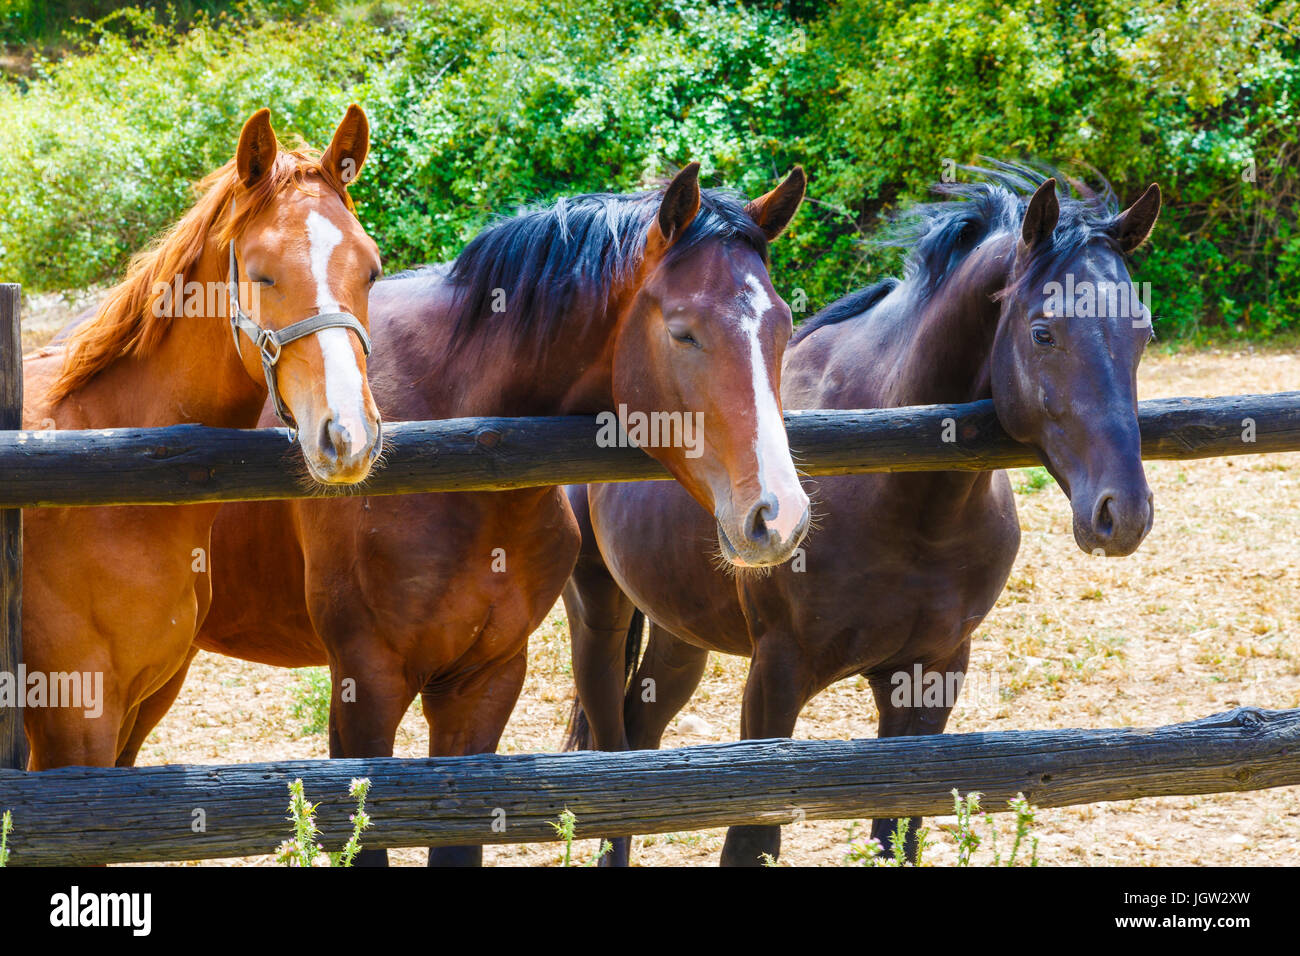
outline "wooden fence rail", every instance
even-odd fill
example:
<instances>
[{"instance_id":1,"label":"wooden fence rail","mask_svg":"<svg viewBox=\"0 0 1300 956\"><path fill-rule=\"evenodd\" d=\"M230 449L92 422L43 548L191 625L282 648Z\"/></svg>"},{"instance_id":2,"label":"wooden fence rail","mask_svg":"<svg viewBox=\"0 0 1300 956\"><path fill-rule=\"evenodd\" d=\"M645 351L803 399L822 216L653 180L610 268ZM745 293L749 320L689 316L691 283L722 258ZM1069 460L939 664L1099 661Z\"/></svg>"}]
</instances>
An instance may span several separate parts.
<instances>
[{"instance_id":1,"label":"wooden fence rail","mask_svg":"<svg viewBox=\"0 0 1300 956\"><path fill-rule=\"evenodd\" d=\"M321 493L308 485L299 452L287 442L285 429L242 430L176 426L170 428L0 432L0 508L184 503L303 497ZM661 465L635 447L598 447L596 419L588 417L474 418L385 424L386 463L360 489L368 495L503 489L558 484L668 478ZM1039 464L1036 453L1005 435L989 400L965 404L843 411L797 411L786 414L788 437L804 473L815 476L888 471L985 470ZM1300 391L1274 394L1148 400L1139 406L1144 459L1187 459L1300 450Z\"/></svg>"},{"instance_id":2,"label":"wooden fence rail","mask_svg":"<svg viewBox=\"0 0 1300 956\"><path fill-rule=\"evenodd\" d=\"M555 840L551 824L566 807L577 815L582 836L644 834L730 825L950 812L950 789L982 791L986 808L999 811L1017 791L1044 807L1143 797L1258 789L1300 783L1300 711L1241 710L1156 730L1058 730L851 741L762 741L635 753L316 761L230 766L169 766L132 769L68 768L35 773L0 768L0 805L14 811L13 864L39 864L185 860L270 852L288 833L286 784L301 776L310 800L322 802L320 824L328 844L341 844L347 825L349 779L367 775L375 785L368 806L376 822L365 843L377 848ZM184 503L302 497L315 494L283 429L244 431L187 426L93 431L21 430L22 382L17 285L0 285L0 671L16 672L21 656L22 507ZM540 485L667 478L659 464L636 448L599 446L594 418L485 418L387 424L385 464L359 491L370 495L519 488ZM1038 464L1038 456L1003 433L990 401L969 404L851 411L799 411L786 415L790 441L805 473L813 476L886 471L982 470ZM1144 459L1186 459L1300 450L1300 392L1204 399L1165 399L1140 403ZM21 710L0 710L0 767L26 766Z\"/></svg>"},{"instance_id":3,"label":"wooden fence rail","mask_svg":"<svg viewBox=\"0 0 1300 956\"><path fill-rule=\"evenodd\" d=\"M566 807L577 816L579 837L648 834L746 824L952 813L951 790L982 792L984 808L1001 811L1018 791L1040 808L1149 797L1254 790L1300 783L1300 710L1272 711L1243 708L1195 721L1153 729L1024 731L845 741L766 740L639 752L477 756L421 759L347 759L219 766L174 765L128 769L66 768L34 773L0 769L0 807L14 811L11 864L78 864L203 859L269 853L292 832L286 817L289 781L301 777L308 800L321 802L319 820L326 848L340 848L349 829L349 781L365 775L373 782L366 809L375 822L362 841L370 848L535 842L557 839L551 824Z\"/></svg>"}]
</instances>

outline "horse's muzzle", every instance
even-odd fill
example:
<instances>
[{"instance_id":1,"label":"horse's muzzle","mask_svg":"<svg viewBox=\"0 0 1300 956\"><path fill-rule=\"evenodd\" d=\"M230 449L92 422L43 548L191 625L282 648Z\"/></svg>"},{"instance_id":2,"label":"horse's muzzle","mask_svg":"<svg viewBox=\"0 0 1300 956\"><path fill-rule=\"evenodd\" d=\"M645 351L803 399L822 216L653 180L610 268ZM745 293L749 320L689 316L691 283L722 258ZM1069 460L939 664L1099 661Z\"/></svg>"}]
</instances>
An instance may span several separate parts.
<instances>
[{"instance_id":1,"label":"horse's muzzle","mask_svg":"<svg viewBox=\"0 0 1300 956\"><path fill-rule=\"evenodd\" d=\"M1106 489L1075 504L1073 527L1075 539L1080 549L1088 553L1108 557L1126 556L1135 552L1151 529L1154 518L1153 494L1144 482L1140 487L1128 489Z\"/></svg>"},{"instance_id":2,"label":"horse's muzzle","mask_svg":"<svg viewBox=\"0 0 1300 956\"><path fill-rule=\"evenodd\" d=\"M805 537L810 523L811 515L807 499L803 498L801 514L790 528L783 534L777 520L779 506L773 495L764 495L746 514L737 533L729 533L728 526L734 524L717 515L717 527L719 544L723 557L736 567L769 567L781 564L788 560Z\"/></svg>"},{"instance_id":3,"label":"horse's muzzle","mask_svg":"<svg viewBox=\"0 0 1300 956\"><path fill-rule=\"evenodd\" d=\"M300 435L304 457L313 478L321 484L334 485L356 484L367 478L380 453L382 425L378 420L372 425L368 422L358 430L363 434L354 437L352 430L331 417L322 422L317 433L309 439L306 435Z\"/></svg>"}]
</instances>

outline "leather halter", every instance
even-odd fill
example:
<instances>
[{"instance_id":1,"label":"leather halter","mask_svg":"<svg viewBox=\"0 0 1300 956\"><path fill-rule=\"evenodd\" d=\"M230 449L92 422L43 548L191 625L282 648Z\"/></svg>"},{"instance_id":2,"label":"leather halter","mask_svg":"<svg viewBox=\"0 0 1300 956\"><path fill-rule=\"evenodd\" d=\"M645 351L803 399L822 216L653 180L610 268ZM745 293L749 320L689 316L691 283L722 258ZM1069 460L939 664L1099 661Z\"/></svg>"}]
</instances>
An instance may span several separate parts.
<instances>
[{"instance_id":1,"label":"leather halter","mask_svg":"<svg viewBox=\"0 0 1300 956\"><path fill-rule=\"evenodd\" d=\"M237 352L242 360L240 332L244 333L259 351L268 389L278 417L296 435L297 425L282 399L277 384L276 367L284 346L328 328L344 328L356 333L366 357L371 353L371 342L365 328L355 316L346 312L331 312L319 313L278 330L262 328L240 306L238 294L238 269L233 238L229 245L229 264L228 287L231 330Z\"/></svg>"}]
</instances>

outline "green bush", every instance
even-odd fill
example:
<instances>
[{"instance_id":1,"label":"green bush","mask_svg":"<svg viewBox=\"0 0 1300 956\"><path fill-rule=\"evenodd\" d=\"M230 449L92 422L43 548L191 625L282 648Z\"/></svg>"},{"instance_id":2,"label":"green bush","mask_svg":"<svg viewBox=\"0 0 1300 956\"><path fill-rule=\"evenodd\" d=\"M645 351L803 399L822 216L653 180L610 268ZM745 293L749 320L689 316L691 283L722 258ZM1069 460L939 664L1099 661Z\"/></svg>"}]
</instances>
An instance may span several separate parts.
<instances>
[{"instance_id":1,"label":"green bush","mask_svg":"<svg viewBox=\"0 0 1300 956\"><path fill-rule=\"evenodd\" d=\"M864 229L895 202L925 196L927 184L941 177L945 160L969 163L982 155L1036 157L1058 163L1090 164L1111 179L1122 199L1133 199L1150 181L1159 181L1167 194L1164 212L1147 251L1138 255L1136 278L1152 284L1158 332L1185 335L1211 325L1267 336L1289 323L1296 329L1294 253L1284 255L1296 222L1300 127L1296 121L1300 24L1294 4L1235 0L1139 3L1117 0L1053 0L1012 8L993 0L847 0L817 26L816 43L821 55L839 65L835 89L822 101L821 134L811 133L810 144L826 199L854 208ZM858 268L865 274L894 264L890 256L868 250Z\"/></svg>"},{"instance_id":2,"label":"green bush","mask_svg":"<svg viewBox=\"0 0 1300 956\"><path fill-rule=\"evenodd\" d=\"M994 0L799 0L782 4L712 0L462 0L456 3L284 2L240 4L233 13L209 16L197 1L168 16L128 9L85 27L73 50L0 87L0 172L7 190L0 230L0 275L36 290L78 287L104 280L190 202L189 183L229 157L242 119L269 104L278 130L322 146L347 102L366 105L374 130L372 160L354 190L363 220L383 248L388 268L450 258L491 217L526 202L582 191L634 189L692 160L702 161L706 181L761 193L798 161L811 172L810 202L774 250L777 286L794 303L817 307L898 266L897 253L864 242L899 205L921 197L953 165L988 156L1090 165L1108 176L1122 199L1132 199L1152 180L1164 186L1167 204L1151 243L1137 258L1134 277L1151 283L1159 333L1266 336L1300 328L1300 116L1300 20L1294 0L1052 0L1012 7Z\"/></svg>"},{"instance_id":3,"label":"green bush","mask_svg":"<svg viewBox=\"0 0 1300 956\"><path fill-rule=\"evenodd\" d=\"M128 10L106 19L75 55L42 67L26 90L12 84L0 93L0 179L6 183L4 213L0 221L0 274L34 289L82 287L112 277L128 257L192 203L191 183L231 157L241 124L256 108L272 102L279 133L324 145L363 76L362 61L379 35L359 31L342 38L328 22L312 21L294 25L203 18L179 37L148 14Z\"/></svg>"},{"instance_id":4,"label":"green bush","mask_svg":"<svg viewBox=\"0 0 1300 956\"><path fill-rule=\"evenodd\" d=\"M682 0L666 3L617 0L547 0L523 4L501 0L474 0L451 7L420 7L403 29L402 57L384 65L371 77L369 107L378 132L374 167L358 184L357 195L387 257L403 262L450 258L491 216L520 204L565 193L634 189L693 160L702 161L705 179L757 193L771 188L796 160L787 138L774 134L783 122L792 125L801 107L784 89L795 71L801 35L794 24L775 13Z\"/></svg>"},{"instance_id":5,"label":"green bush","mask_svg":"<svg viewBox=\"0 0 1300 956\"><path fill-rule=\"evenodd\" d=\"M62 36L84 34L91 23L127 7L166 11L179 23L188 24L201 14L214 14L233 5L221 0L78 0L0 0L0 42L8 44L42 44L57 43ZM233 6L278 15L301 15L313 9L334 9L336 0L243 0Z\"/></svg>"}]
</instances>

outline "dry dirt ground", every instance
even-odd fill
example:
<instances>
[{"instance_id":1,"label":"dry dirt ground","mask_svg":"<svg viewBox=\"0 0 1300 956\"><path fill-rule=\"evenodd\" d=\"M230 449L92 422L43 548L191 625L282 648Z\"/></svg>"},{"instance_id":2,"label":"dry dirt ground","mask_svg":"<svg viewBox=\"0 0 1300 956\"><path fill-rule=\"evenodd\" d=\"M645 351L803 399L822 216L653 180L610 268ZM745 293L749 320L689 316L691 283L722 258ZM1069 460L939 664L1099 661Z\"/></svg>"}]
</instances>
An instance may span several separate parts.
<instances>
[{"instance_id":1,"label":"dry dirt ground","mask_svg":"<svg viewBox=\"0 0 1300 956\"><path fill-rule=\"evenodd\" d=\"M1192 719L1240 705L1300 708L1300 453L1253 458L1147 463L1158 511L1154 529L1137 555L1117 561L1087 557L1073 544L1067 503L1054 484L1034 490L1014 474L1023 536L1019 558L1003 596L975 637L969 681L948 727L951 732L1039 728L1152 726ZM1039 859L1043 865L1293 864L1300 856L1300 787L1252 793L1122 802L1038 812ZM328 756L325 734L302 732L310 715L308 675L206 655L197 658L182 696L142 749L140 763L228 763ZM1152 352L1140 373L1142 397L1198 396L1300 389L1300 355L1293 349L1212 349ZM562 737L572 687L564 613L559 605L531 642L528 681L501 743L504 754L556 750ZM714 655L698 695L668 730L666 747L735 739L746 660ZM795 736L820 739L874 736L877 720L871 694L859 679L833 686L813 701L800 719ZM843 865L851 821L810 823L784 828L783 865ZM723 830L638 838L632 852L639 865L714 865L718 859ZM486 861L498 865L554 865L561 859L558 844L487 847ZM424 722L414 705L399 729L398 756L424 755ZM66 315L67 303L51 301L29 311L34 340ZM948 865L956 858L952 838L940 829L954 818L938 819L929 861ZM423 863L422 851L394 852L397 864ZM574 845L578 859L590 858L596 843L583 839ZM267 865L270 856L212 863ZM1005 839L1010 816L999 813L996 825Z\"/></svg>"}]
</instances>

